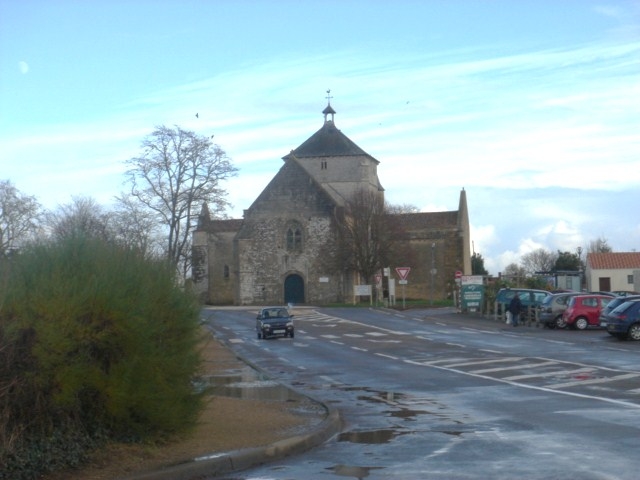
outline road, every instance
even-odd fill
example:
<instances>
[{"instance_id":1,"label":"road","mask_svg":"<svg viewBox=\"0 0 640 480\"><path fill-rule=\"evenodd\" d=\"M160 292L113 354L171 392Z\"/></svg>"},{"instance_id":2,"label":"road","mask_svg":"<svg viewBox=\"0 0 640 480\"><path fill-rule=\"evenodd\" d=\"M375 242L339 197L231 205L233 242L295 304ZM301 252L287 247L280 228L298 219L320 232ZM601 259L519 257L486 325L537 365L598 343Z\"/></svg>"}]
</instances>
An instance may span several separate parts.
<instances>
[{"instance_id":1,"label":"road","mask_svg":"<svg viewBox=\"0 0 640 480\"><path fill-rule=\"evenodd\" d=\"M636 479L640 470L640 458L637 453L640 430L640 342L621 342L600 330L586 331L553 330L531 327L511 327L488 318L465 316L446 309L397 312L364 308L320 309L296 309L296 338L257 340L254 328L255 309L208 309L203 314L218 337L274 378L339 409L345 422L343 433L322 446L300 456L225 477L231 479L322 479L341 478L400 479Z\"/></svg>"}]
</instances>

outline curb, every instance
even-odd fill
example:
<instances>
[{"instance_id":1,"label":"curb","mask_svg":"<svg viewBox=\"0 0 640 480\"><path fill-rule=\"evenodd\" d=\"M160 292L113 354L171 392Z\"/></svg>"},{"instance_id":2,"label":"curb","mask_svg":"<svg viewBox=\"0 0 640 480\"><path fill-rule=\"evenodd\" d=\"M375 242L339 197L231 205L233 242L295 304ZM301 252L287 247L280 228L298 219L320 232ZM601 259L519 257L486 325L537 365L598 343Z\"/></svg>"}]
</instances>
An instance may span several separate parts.
<instances>
[{"instance_id":1,"label":"curb","mask_svg":"<svg viewBox=\"0 0 640 480\"><path fill-rule=\"evenodd\" d=\"M338 410L308 396L304 396L317 404L322 406L327 413L324 419L318 424L312 427L305 433L282 440L269 445L206 455L176 465L165 467L159 470L133 474L129 476L122 477L118 480L190 480L203 477L215 476L240 471L306 451L320 445L342 431L342 420ZM240 359L245 363L258 371L262 370L244 359ZM298 394L303 395L291 388L286 388Z\"/></svg>"},{"instance_id":2,"label":"curb","mask_svg":"<svg viewBox=\"0 0 640 480\"><path fill-rule=\"evenodd\" d=\"M292 455L301 453L323 443L341 431L342 423L339 413L334 409L328 409L328 416L318 425L305 434L296 436L265 446L238 450L225 453L214 454L160 470L123 477L122 480L189 480L200 477L220 475L243 470Z\"/></svg>"}]
</instances>

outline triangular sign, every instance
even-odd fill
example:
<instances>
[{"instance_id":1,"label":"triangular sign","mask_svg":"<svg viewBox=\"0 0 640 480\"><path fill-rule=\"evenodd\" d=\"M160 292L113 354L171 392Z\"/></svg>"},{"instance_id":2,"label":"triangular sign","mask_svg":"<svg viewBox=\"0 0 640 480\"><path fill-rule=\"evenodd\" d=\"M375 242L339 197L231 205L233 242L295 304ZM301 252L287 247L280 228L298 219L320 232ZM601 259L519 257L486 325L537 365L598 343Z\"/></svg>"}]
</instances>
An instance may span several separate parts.
<instances>
[{"instance_id":1,"label":"triangular sign","mask_svg":"<svg viewBox=\"0 0 640 480\"><path fill-rule=\"evenodd\" d=\"M396 267L396 272L401 280L406 280L410 271L410 267Z\"/></svg>"}]
</instances>

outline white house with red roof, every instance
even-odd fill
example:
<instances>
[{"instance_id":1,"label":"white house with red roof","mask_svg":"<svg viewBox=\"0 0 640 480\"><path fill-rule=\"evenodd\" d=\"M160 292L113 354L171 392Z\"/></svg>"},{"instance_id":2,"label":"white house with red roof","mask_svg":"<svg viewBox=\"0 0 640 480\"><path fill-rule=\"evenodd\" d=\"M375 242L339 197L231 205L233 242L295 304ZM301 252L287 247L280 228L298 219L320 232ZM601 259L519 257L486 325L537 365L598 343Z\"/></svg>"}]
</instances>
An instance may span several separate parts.
<instances>
[{"instance_id":1,"label":"white house with red roof","mask_svg":"<svg viewBox=\"0 0 640 480\"><path fill-rule=\"evenodd\" d=\"M640 252L610 252L606 253L589 253L587 256L585 273L588 291L633 291L640 292Z\"/></svg>"}]
</instances>

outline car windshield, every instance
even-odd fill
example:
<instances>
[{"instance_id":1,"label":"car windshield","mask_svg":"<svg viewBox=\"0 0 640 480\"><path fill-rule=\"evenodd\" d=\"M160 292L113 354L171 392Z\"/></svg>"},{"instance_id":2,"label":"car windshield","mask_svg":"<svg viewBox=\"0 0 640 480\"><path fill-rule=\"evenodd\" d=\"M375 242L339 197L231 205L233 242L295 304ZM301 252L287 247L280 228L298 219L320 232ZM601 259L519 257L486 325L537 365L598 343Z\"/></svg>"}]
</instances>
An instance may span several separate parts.
<instances>
[{"instance_id":1,"label":"car windshield","mask_svg":"<svg viewBox=\"0 0 640 480\"><path fill-rule=\"evenodd\" d=\"M624 312L638 302L638 300L635 300L631 301L626 301L616 307L612 312L612 313L617 314L623 313Z\"/></svg>"},{"instance_id":2,"label":"car windshield","mask_svg":"<svg viewBox=\"0 0 640 480\"><path fill-rule=\"evenodd\" d=\"M268 309L263 311L263 317L266 318L277 318L288 317L288 313L286 309Z\"/></svg>"}]
</instances>

